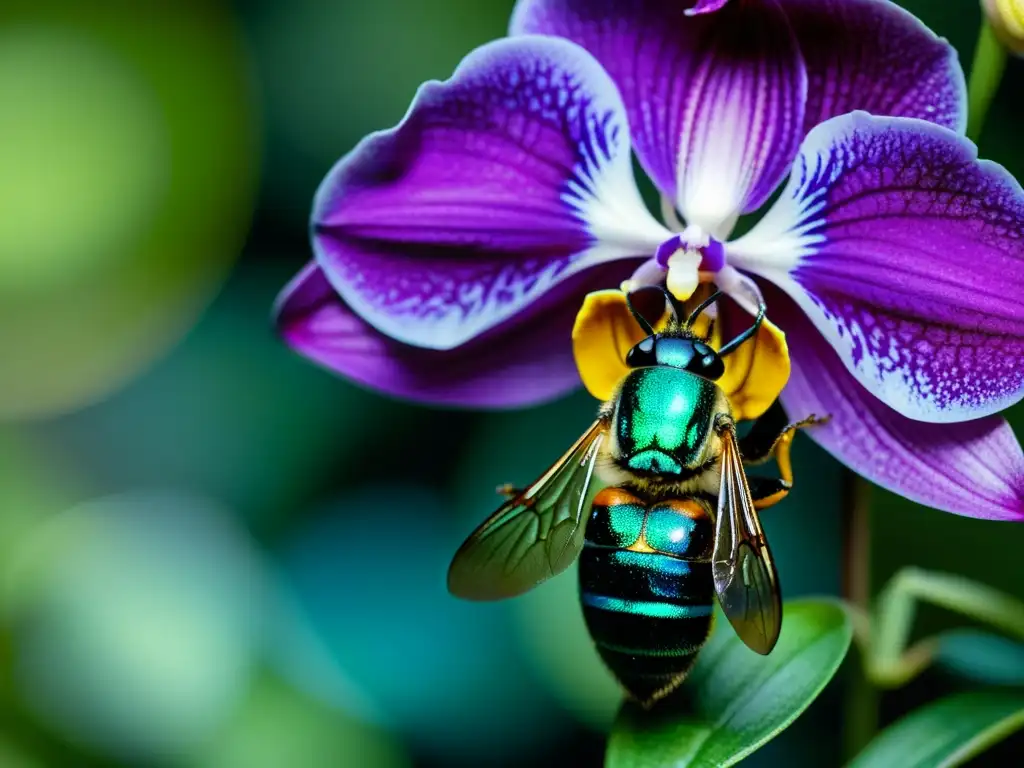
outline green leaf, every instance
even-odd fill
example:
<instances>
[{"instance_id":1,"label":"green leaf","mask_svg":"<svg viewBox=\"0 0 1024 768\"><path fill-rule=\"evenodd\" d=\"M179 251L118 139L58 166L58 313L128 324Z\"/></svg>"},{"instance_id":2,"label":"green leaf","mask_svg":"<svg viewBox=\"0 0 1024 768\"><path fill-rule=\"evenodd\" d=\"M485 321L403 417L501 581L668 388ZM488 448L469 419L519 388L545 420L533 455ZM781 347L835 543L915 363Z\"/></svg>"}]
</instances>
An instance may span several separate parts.
<instances>
[{"instance_id":1,"label":"green leaf","mask_svg":"<svg viewBox=\"0 0 1024 768\"><path fill-rule=\"evenodd\" d=\"M935 660L938 665L955 674L983 684L1005 686L1024 686L1024 645L1004 637L973 629L950 630L938 636L938 647L935 654Z\"/></svg>"},{"instance_id":2,"label":"green leaf","mask_svg":"<svg viewBox=\"0 0 1024 768\"><path fill-rule=\"evenodd\" d=\"M848 768L946 768L962 764L1024 726L1024 695L999 691L986 691L957 694L927 705L913 712L885 730L856 757Z\"/></svg>"},{"instance_id":3,"label":"green leaf","mask_svg":"<svg viewBox=\"0 0 1024 768\"><path fill-rule=\"evenodd\" d=\"M782 632L773 653L763 657L747 649L724 621L718 621L718 628L701 654L690 677L678 692L648 712L631 703L624 705L612 729L606 759L606 768L681 768L685 766L731 766L780 733L806 709L833 676L845 656L851 642L852 628L846 612L837 601L817 599L792 601L785 604Z\"/></svg>"}]
</instances>

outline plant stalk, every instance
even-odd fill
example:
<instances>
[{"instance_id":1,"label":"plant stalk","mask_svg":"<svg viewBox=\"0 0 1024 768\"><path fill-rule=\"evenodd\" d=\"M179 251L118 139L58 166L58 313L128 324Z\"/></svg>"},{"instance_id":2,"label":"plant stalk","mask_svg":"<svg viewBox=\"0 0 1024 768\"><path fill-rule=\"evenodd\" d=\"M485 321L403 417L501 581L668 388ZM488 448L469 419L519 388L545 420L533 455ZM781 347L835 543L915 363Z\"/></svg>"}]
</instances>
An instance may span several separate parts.
<instances>
[{"instance_id":1,"label":"plant stalk","mask_svg":"<svg viewBox=\"0 0 1024 768\"><path fill-rule=\"evenodd\" d=\"M842 489L842 592L845 599L865 615L869 615L871 598L870 484L848 468L844 470ZM852 667L845 698L843 716L844 762L848 761L870 742L878 729L879 691L869 680L865 669L864 648L859 648L860 663Z\"/></svg>"},{"instance_id":2,"label":"plant stalk","mask_svg":"<svg viewBox=\"0 0 1024 768\"><path fill-rule=\"evenodd\" d=\"M983 19L976 47L968 85L968 122L966 131L968 138L977 143L981 135L990 106L999 87L1006 64L1007 54L1006 50L1000 42L987 18Z\"/></svg>"}]
</instances>

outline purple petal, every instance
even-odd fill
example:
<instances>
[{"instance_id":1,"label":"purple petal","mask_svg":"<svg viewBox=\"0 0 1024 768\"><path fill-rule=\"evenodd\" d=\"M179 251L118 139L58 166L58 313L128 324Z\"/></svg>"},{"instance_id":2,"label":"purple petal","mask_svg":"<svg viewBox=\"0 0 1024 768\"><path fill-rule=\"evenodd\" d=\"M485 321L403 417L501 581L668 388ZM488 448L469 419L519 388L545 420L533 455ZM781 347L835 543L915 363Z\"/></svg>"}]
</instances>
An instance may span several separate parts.
<instances>
[{"instance_id":1,"label":"purple petal","mask_svg":"<svg viewBox=\"0 0 1024 768\"><path fill-rule=\"evenodd\" d=\"M686 15L696 15L713 12L719 10L724 7L729 0L697 0L692 8L686 11Z\"/></svg>"},{"instance_id":2,"label":"purple petal","mask_svg":"<svg viewBox=\"0 0 1024 768\"><path fill-rule=\"evenodd\" d=\"M845 465L884 488L936 509L971 517L1001 520L1024 521L1024 454L1010 426L998 415L958 424L928 424L905 418L881 402L850 376L842 362L796 306L777 290L767 293L771 317L786 331L793 371L781 398L790 418L799 419L811 414L832 416L827 424L809 429L806 433Z\"/></svg>"},{"instance_id":3,"label":"purple petal","mask_svg":"<svg viewBox=\"0 0 1024 768\"><path fill-rule=\"evenodd\" d=\"M582 278L565 284L564 296L548 296L558 302L546 307L541 302L534 316L499 328L454 350L433 350L407 345L382 334L350 310L334 291L316 262L307 265L280 294L275 311L278 332L292 348L324 367L375 390L423 403L489 408L517 408L544 402L564 394L580 386L570 340L574 317L587 291L623 280L636 265L627 262L599 267Z\"/></svg>"},{"instance_id":4,"label":"purple petal","mask_svg":"<svg viewBox=\"0 0 1024 768\"><path fill-rule=\"evenodd\" d=\"M397 128L370 136L332 170L319 189L313 211L313 241L317 262L349 307L381 331L406 343L438 349L453 348L520 312L561 281L592 265L624 257L648 255L670 235L646 210L633 180L628 128L622 103L613 82L590 55L568 41L536 37L492 42L468 56L447 83L425 83L406 117Z\"/></svg>"},{"instance_id":5,"label":"purple petal","mask_svg":"<svg viewBox=\"0 0 1024 768\"><path fill-rule=\"evenodd\" d=\"M966 85L956 52L944 39L939 38L911 14L889 0L780 0L799 42L808 73L806 132L829 118L859 109L881 116L914 117L927 120L962 133L967 125Z\"/></svg>"},{"instance_id":6,"label":"purple petal","mask_svg":"<svg viewBox=\"0 0 1024 768\"><path fill-rule=\"evenodd\" d=\"M562 36L575 41L594 54L618 84L627 108L639 161L666 195L674 199L689 223L698 225L717 237L726 235L740 212L756 209L767 199L787 173L803 132L806 74L793 33L776 0L729 4L718 12L690 17L680 0L519 0L513 15L511 33L538 33Z\"/></svg>"},{"instance_id":7,"label":"purple petal","mask_svg":"<svg viewBox=\"0 0 1024 768\"><path fill-rule=\"evenodd\" d=\"M873 117L860 112L827 121L809 134L782 198L746 237L726 246L732 264L770 279L792 296L840 355L850 372L874 394L908 418L932 422L962 421L995 413L1020 400L1024 392L1024 209L1024 190L1001 166L977 159L974 145L949 130L915 119Z\"/></svg>"}]
</instances>

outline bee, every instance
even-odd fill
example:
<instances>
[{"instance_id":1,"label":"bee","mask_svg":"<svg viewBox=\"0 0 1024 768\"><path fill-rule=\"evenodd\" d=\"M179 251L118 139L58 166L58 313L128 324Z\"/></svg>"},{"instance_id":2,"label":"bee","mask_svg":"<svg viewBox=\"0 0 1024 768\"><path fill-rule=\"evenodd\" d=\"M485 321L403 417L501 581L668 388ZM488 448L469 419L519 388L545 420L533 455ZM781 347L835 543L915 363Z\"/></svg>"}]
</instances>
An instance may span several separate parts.
<instances>
[{"instance_id":1,"label":"bee","mask_svg":"<svg viewBox=\"0 0 1024 768\"><path fill-rule=\"evenodd\" d=\"M468 538L453 558L447 577L451 594L470 600L494 600L517 596L566 569L579 557L579 592L585 621L600 656L629 696L646 708L676 689L686 677L711 632L715 596L740 639L756 653L770 654L778 639L783 614L779 578L757 512L783 499L792 487L790 446L797 429L821 422L813 416L791 425L777 402L740 439L727 395L716 383L725 371L723 359L758 332L766 312L763 303L752 326L716 351L694 329L694 321L722 295L716 292L687 315L671 294L664 292L671 315L667 326L658 333L626 297L631 313L647 336L630 350L625 361L630 370L611 399L600 407L596 420L568 451L539 478L521 491L502 485L507 501ZM758 464L776 458L779 477L746 477L743 464Z\"/></svg>"}]
</instances>

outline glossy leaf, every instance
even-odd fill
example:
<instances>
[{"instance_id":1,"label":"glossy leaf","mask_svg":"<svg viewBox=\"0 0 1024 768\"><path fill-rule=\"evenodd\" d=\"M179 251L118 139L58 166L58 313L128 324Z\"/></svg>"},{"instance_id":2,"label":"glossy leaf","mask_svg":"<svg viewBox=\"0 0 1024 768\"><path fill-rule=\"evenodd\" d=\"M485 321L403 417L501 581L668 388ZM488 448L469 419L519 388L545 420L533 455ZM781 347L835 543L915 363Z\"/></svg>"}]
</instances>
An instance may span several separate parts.
<instances>
[{"instance_id":1,"label":"glossy leaf","mask_svg":"<svg viewBox=\"0 0 1024 768\"><path fill-rule=\"evenodd\" d=\"M935 659L936 663L953 674L984 684L1011 686L1024 686L1024 645L1002 636L971 629L948 631L939 636Z\"/></svg>"},{"instance_id":2,"label":"glossy leaf","mask_svg":"<svg viewBox=\"0 0 1024 768\"><path fill-rule=\"evenodd\" d=\"M1024 695L997 691L985 691L958 694L927 705L911 713L884 731L852 762L848 768L946 768L962 764L1024 726Z\"/></svg>"},{"instance_id":3,"label":"glossy leaf","mask_svg":"<svg viewBox=\"0 0 1024 768\"><path fill-rule=\"evenodd\" d=\"M690 676L679 692L648 712L631 703L623 707L612 730L606 760L606 768L646 768L721 767L732 765L759 748L793 722L814 700L835 673L846 654L852 637L852 626L843 608L835 601L818 599L786 602L782 628L778 643L770 655L763 657L746 648L725 621L721 621Z\"/></svg>"}]
</instances>

